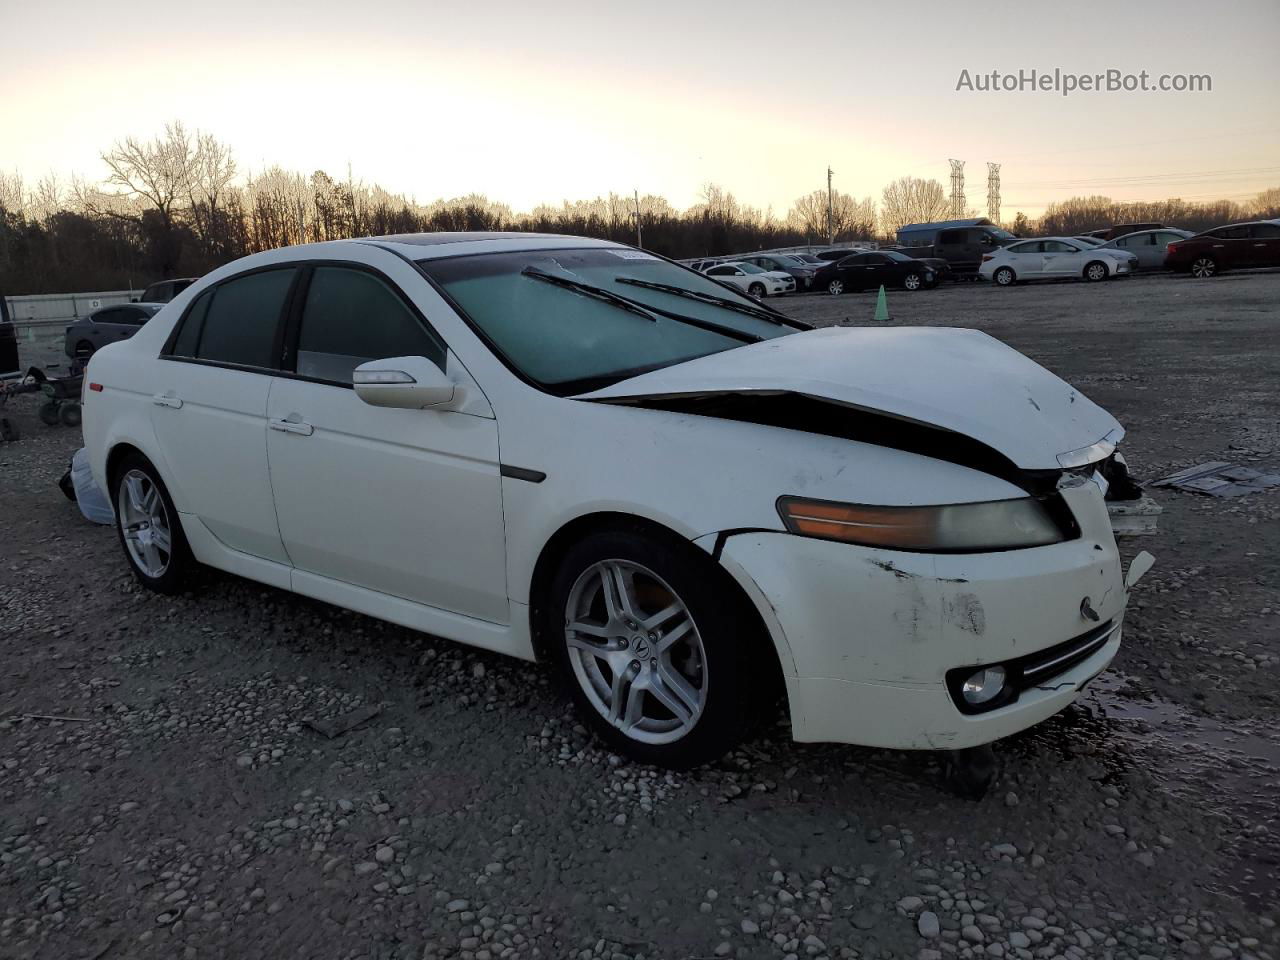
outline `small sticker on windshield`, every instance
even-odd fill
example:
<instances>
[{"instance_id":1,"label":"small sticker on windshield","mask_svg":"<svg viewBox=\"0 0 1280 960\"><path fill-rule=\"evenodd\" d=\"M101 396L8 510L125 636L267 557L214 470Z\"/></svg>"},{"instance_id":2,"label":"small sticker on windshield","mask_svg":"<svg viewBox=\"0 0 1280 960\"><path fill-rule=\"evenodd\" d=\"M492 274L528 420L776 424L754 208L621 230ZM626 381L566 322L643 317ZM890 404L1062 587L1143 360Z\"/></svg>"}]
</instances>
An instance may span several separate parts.
<instances>
[{"instance_id":1,"label":"small sticker on windshield","mask_svg":"<svg viewBox=\"0 0 1280 960\"><path fill-rule=\"evenodd\" d=\"M611 250L610 252L620 258L630 260L659 260L660 258L648 253L637 250Z\"/></svg>"}]
</instances>

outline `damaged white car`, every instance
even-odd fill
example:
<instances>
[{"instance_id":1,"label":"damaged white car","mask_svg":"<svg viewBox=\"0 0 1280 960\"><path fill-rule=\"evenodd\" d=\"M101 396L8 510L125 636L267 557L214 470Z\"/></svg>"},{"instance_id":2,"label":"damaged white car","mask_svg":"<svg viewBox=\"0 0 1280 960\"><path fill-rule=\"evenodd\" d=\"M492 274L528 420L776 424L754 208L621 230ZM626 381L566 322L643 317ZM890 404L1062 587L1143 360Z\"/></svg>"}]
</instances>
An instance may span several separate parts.
<instances>
[{"instance_id":1,"label":"damaged white car","mask_svg":"<svg viewBox=\"0 0 1280 960\"><path fill-rule=\"evenodd\" d=\"M1068 705L1118 651L1127 592L1104 498L1122 429L1110 415L1034 362L982 333L960 329L810 329L677 264L625 246L588 239L522 234L404 235L292 247L252 256L214 271L182 293L130 340L100 349L87 369L83 427L93 473L112 500L125 557L145 586L172 591L200 563L467 644L556 665L587 720L613 748L641 760L680 768L719 757L785 698L795 740L950 750L987 743L1032 725Z\"/></svg>"}]
</instances>

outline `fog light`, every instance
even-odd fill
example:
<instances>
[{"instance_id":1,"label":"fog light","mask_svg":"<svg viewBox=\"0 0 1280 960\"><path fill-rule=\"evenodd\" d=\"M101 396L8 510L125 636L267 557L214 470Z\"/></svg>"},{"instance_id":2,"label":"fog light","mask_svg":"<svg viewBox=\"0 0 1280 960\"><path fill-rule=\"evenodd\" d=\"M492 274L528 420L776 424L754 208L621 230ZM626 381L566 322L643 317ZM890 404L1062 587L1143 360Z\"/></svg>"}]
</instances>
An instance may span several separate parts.
<instances>
[{"instance_id":1,"label":"fog light","mask_svg":"<svg viewBox=\"0 0 1280 960\"><path fill-rule=\"evenodd\" d=\"M986 703L994 699L1005 689L1006 673L1004 666L995 665L982 668L965 679L961 689L962 695L966 703L974 706Z\"/></svg>"}]
</instances>

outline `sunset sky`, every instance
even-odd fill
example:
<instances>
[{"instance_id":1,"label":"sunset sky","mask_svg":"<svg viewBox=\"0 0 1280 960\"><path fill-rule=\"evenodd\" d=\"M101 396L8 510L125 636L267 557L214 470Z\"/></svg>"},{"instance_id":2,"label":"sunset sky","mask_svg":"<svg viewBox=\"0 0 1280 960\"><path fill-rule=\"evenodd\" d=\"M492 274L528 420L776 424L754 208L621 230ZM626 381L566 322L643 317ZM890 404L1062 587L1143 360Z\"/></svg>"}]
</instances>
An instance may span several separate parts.
<instances>
[{"instance_id":1,"label":"sunset sky","mask_svg":"<svg viewBox=\"0 0 1280 960\"><path fill-rule=\"evenodd\" d=\"M306 173L319 169L376 183L424 202L477 191L524 211L536 204L639 189L688 207L705 181L719 183L745 202L783 215L797 196L823 186L828 163L840 191L878 197L883 184L904 174L947 180L949 156L966 160L968 202L985 212L986 160L1002 162L1003 216L1022 210L1035 217L1050 200L1097 192L1118 199L1239 199L1280 182L1280 107L1276 79L1280 3L1082 2L855 3L808 0L803 4L492 0L471 4L400 0L292 4L239 0L208 4L86 0L0 1L0 35L6 38L0 89L0 170L21 173L29 183L48 173L104 177L99 154L117 138L154 136L172 119L214 134L233 147L242 174L274 164ZM1212 75L1212 93L957 93L960 71L1055 69L1079 73L1119 70Z\"/></svg>"}]
</instances>

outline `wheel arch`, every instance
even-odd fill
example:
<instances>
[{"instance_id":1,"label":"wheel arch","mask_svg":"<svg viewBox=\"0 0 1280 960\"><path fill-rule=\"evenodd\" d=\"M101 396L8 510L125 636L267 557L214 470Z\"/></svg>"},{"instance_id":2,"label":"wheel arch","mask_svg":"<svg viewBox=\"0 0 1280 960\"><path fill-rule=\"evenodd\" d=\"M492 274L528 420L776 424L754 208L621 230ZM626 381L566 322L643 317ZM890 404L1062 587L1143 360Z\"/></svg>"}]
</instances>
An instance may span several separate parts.
<instances>
[{"instance_id":1,"label":"wheel arch","mask_svg":"<svg viewBox=\"0 0 1280 960\"><path fill-rule=\"evenodd\" d=\"M1114 273L1114 265L1103 259L1092 259L1085 264L1082 270L1081 276L1087 279L1089 268L1096 264L1102 266L1105 272L1106 277L1111 277Z\"/></svg>"},{"instance_id":2,"label":"wheel arch","mask_svg":"<svg viewBox=\"0 0 1280 960\"><path fill-rule=\"evenodd\" d=\"M622 530L706 552L698 543L657 521L635 514L618 511L598 511L573 518L558 528L545 543L536 560L530 581L528 614L531 645L536 659L543 663L549 659L551 638L544 627L546 594L559 563L572 545L591 533L607 530ZM779 642L785 648L785 639L779 640L763 615L760 607L731 571L708 552L706 559L711 569L717 572L725 589L756 628L756 640L772 651L769 682L780 696L786 697L783 656L789 657L789 651L779 650Z\"/></svg>"}]
</instances>

